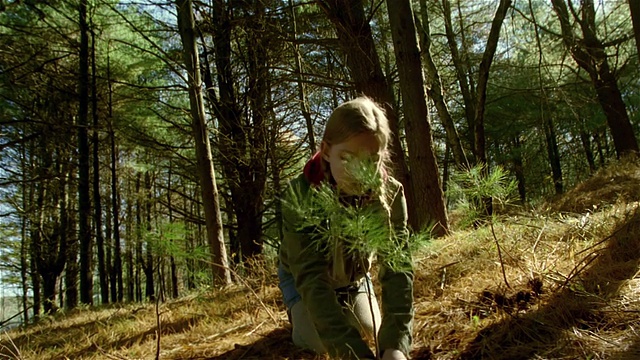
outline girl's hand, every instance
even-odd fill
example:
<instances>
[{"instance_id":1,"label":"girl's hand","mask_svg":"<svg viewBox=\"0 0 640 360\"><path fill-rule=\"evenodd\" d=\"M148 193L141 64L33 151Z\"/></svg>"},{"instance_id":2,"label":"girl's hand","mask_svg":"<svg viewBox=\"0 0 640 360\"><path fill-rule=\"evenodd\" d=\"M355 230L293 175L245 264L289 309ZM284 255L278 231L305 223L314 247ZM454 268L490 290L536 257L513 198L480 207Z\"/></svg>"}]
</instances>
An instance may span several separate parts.
<instances>
[{"instance_id":1,"label":"girl's hand","mask_svg":"<svg viewBox=\"0 0 640 360\"><path fill-rule=\"evenodd\" d=\"M407 360L407 358L401 351L394 349L388 349L384 351L383 356L381 360Z\"/></svg>"}]
</instances>

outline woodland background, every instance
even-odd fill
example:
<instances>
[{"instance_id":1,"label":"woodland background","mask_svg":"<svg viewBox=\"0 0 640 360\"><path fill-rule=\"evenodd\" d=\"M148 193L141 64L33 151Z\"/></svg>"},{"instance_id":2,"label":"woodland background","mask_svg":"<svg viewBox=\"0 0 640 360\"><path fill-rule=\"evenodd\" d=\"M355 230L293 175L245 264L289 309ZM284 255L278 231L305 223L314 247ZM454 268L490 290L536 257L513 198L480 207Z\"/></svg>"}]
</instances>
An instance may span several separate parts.
<instances>
[{"instance_id":1,"label":"woodland background","mask_svg":"<svg viewBox=\"0 0 640 360\"><path fill-rule=\"evenodd\" d=\"M279 194L318 146L325 120L335 105L363 93L384 105L394 130L393 157L394 174L406 185L412 228L419 230L438 220L432 234L437 237L448 232L457 200L448 193L454 173L482 164L484 177L500 166L517 184L517 203L535 206L560 195L616 159L638 151L637 137L640 132L640 3L632 0L369 1L295 0L136 2L67 0L47 1L0 1L0 240L3 293L20 299L22 323L30 323L61 308L72 309L86 305L175 299L197 288L236 282L263 261L273 262L281 232ZM492 212L491 201L485 201L484 212Z\"/></svg>"}]
</instances>

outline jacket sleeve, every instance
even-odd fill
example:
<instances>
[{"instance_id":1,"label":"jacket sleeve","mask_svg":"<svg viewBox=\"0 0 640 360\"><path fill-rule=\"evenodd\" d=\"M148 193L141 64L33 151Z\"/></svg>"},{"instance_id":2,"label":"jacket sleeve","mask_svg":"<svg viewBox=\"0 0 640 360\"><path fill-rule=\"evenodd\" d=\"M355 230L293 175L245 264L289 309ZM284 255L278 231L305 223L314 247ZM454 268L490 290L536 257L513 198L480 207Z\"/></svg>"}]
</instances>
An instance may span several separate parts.
<instances>
[{"instance_id":1,"label":"jacket sleeve","mask_svg":"<svg viewBox=\"0 0 640 360\"><path fill-rule=\"evenodd\" d=\"M391 206L391 213L392 237L393 245L403 248L403 256L394 258L393 268L384 258L384 254L380 254L379 260L380 268L379 275L382 291L382 308L383 318L378 337L381 354L387 349L398 349L408 356L412 345L412 330L414 313L413 304L413 282L414 278L412 260L408 248L407 207L402 185L398 184L399 188Z\"/></svg>"},{"instance_id":2,"label":"jacket sleeve","mask_svg":"<svg viewBox=\"0 0 640 360\"><path fill-rule=\"evenodd\" d=\"M283 209L284 236L281 251L281 257L294 278L295 285L323 343L329 355L335 358L346 359L374 358L373 354L357 329L351 325L342 310L330 281L328 270L329 266L325 255L316 242L316 238L314 228L301 228L302 214L290 206L299 202L286 200ZM303 189L297 189L292 185L285 199L295 197L305 197L310 196L311 189L299 186Z\"/></svg>"}]
</instances>

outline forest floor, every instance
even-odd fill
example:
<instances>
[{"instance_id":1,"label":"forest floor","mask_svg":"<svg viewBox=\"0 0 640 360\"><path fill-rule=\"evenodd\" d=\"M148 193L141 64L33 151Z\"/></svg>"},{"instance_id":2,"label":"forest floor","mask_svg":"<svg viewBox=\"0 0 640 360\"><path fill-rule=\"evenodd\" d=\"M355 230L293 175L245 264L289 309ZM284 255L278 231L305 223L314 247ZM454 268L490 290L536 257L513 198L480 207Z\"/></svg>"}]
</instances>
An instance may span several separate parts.
<instances>
[{"instance_id":1,"label":"forest floor","mask_svg":"<svg viewBox=\"0 0 640 360\"><path fill-rule=\"evenodd\" d=\"M454 230L449 236L435 240L416 256L414 347L412 357L416 359L640 359L640 166L632 161L603 169L564 195L534 209L511 208L502 212L492 224L472 230ZM281 300L274 268L264 266L237 284L224 289L206 289L182 298L158 304L133 304L76 310L43 318L39 324L1 334L0 358L43 359L325 359L293 346L286 313Z\"/></svg>"}]
</instances>

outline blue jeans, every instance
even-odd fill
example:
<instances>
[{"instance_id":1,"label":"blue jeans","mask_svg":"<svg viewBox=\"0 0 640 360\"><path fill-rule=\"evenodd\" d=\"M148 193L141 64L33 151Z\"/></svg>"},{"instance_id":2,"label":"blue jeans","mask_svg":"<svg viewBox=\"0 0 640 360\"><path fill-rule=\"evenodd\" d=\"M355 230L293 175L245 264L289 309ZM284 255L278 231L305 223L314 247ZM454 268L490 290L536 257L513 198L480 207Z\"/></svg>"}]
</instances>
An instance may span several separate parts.
<instances>
[{"instance_id":1,"label":"blue jeans","mask_svg":"<svg viewBox=\"0 0 640 360\"><path fill-rule=\"evenodd\" d=\"M295 281L293 275L285 270L283 268L281 264L279 264L278 269L279 287L283 295L283 300L289 311L295 304L302 299L295 286ZM373 290L373 286L370 275L366 274L366 281L362 281L358 287L349 288L348 293L367 293L367 289ZM339 298L347 292L341 290L348 290L346 289L336 289L336 293Z\"/></svg>"}]
</instances>

